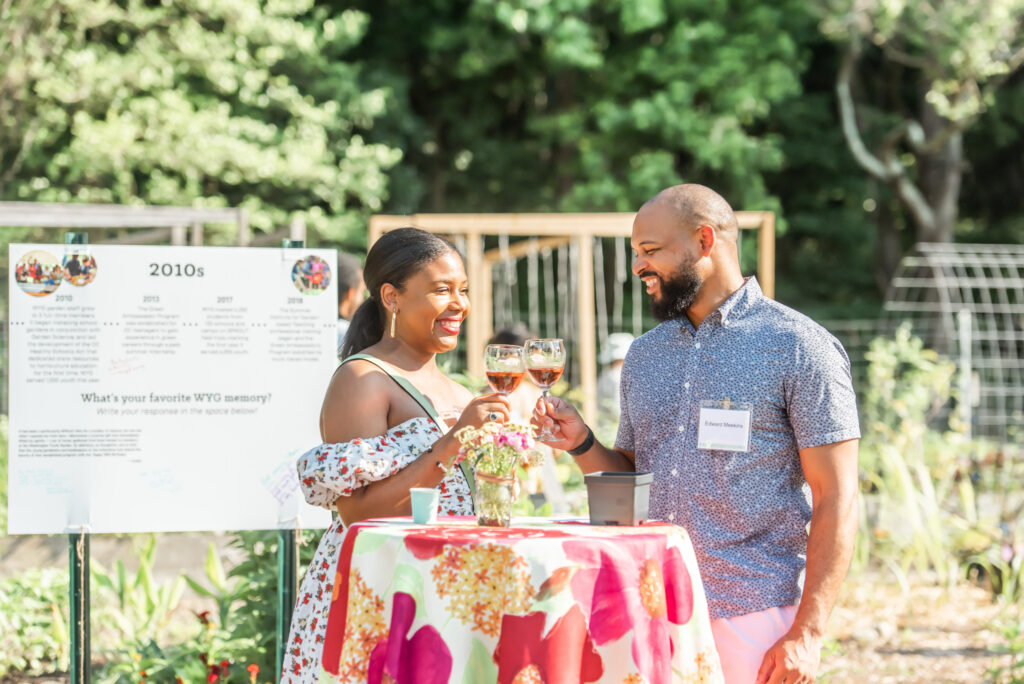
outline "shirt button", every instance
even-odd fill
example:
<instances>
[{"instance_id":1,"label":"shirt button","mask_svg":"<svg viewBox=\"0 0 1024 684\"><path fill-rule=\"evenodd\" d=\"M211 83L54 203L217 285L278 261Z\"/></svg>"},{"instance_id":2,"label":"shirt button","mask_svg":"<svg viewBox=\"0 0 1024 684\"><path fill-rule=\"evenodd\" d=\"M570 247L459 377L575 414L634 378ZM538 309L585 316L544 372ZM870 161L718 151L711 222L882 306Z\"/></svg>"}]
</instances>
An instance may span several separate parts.
<instances>
[{"instance_id":1,"label":"shirt button","mask_svg":"<svg viewBox=\"0 0 1024 684\"><path fill-rule=\"evenodd\" d=\"M698 342L696 342L694 346L695 346L696 349L700 349L701 348L701 344Z\"/></svg>"},{"instance_id":2,"label":"shirt button","mask_svg":"<svg viewBox=\"0 0 1024 684\"><path fill-rule=\"evenodd\" d=\"M679 433L681 433L685 431L685 425L681 425L677 428Z\"/></svg>"},{"instance_id":3,"label":"shirt button","mask_svg":"<svg viewBox=\"0 0 1024 684\"><path fill-rule=\"evenodd\" d=\"M684 384L684 388L689 389L691 383L687 382L685 383Z\"/></svg>"}]
</instances>

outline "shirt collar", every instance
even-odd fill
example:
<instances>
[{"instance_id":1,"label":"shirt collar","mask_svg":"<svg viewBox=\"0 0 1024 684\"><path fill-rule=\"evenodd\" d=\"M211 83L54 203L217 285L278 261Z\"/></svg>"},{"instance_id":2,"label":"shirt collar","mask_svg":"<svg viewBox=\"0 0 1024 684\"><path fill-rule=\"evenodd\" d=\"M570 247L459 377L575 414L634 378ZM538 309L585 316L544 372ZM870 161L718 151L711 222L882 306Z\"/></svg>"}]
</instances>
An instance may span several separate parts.
<instances>
[{"instance_id":1,"label":"shirt collar","mask_svg":"<svg viewBox=\"0 0 1024 684\"><path fill-rule=\"evenodd\" d=\"M727 299L717 310L720 322L725 325L727 320L740 317L754 306L764 295L754 275L744 279L744 284Z\"/></svg>"},{"instance_id":2,"label":"shirt collar","mask_svg":"<svg viewBox=\"0 0 1024 684\"><path fill-rule=\"evenodd\" d=\"M764 297L763 293L754 275L745 279L743 285L733 293L727 299L719 308L707 317L706 321L713 321L717 318L719 323L725 326L727 319L738 317L753 307L755 303ZM681 330L692 336L696 334L696 330L689 318L684 315L678 322Z\"/></svg>"}]
</instances>

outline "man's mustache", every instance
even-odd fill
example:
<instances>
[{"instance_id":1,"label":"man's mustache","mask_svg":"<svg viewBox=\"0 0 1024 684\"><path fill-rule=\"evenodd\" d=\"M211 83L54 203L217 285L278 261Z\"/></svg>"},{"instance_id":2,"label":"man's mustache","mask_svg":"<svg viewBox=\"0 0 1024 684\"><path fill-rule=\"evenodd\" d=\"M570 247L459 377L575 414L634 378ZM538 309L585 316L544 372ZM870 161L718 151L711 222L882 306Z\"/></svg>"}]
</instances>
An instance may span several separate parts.
<instances>
[{"instance_id":1,"label":"man's mustache","mask_svg":"<svg viewBox=\"0 0 1024 684\"><path fill-rule=\"evenodd\" d=\"M645 271L638 274L638 278L641 279L650 276L657 278L660 282L660 276L653 272L649 271Z\"/></svg>"}]
</instances>

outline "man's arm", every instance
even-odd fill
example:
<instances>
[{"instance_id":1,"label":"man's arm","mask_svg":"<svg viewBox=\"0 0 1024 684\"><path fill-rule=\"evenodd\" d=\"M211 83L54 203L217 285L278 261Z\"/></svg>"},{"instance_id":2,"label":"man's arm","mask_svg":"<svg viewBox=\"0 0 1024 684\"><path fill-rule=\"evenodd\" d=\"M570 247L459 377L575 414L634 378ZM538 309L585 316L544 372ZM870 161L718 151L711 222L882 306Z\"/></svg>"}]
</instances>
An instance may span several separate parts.
<instances>
[{"instance_id":1,"label":"man's arm","mask_svg":"<svg viewBox=\"0 0 1024 684\"><path fill-rule=\"evenodd\" d=\"M589 429L575 408L567 402L557 397L540 398L534 410L533 421L539 428L547 427L553 434L561 436L557 439L545 441L546 445L554 449L569 451L582 445L588 437ZM574 457L577 464L584 473L603 471L610 472L627 472L635 470L633 452L606 448L595 439L592 446L585 452Z\"/></svg>"},{"instance_id":2,"label":"man's arm","mask_svg":"<svg viewBox=\"0 0 1024 684\"><path fill-rule=\"evenodd\" d=\"M806 569L804 588L793 626L765 655L757 679L758 684L813 682L820 663L820 650L828 617L834 605L851 560L857 526L857 463L859 440L854 439L842 442L799 450L803 473L812 491L812 514L808 539Z\"/></svg>"}]
</instances>

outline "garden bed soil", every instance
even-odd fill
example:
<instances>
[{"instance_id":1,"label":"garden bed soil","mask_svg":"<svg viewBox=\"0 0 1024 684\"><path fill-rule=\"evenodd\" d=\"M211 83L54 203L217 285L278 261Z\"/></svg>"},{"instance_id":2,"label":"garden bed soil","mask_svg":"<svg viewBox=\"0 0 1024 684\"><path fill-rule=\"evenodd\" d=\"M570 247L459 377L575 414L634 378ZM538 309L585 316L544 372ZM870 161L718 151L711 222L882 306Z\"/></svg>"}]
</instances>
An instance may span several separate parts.
<instances>
[{"instance_id":1,"label":"garden bed soil","mask_svg":"<svg viewBox=\"0 0 1024 684\"><path fill-rule=\"evenodd\" d=\"M829 624L833 652L824 656L819 682L870 682L874 684L917 683L952 683L975 684L992 680L992 667L1009 665L1009 658L997 650L1007 642L994 625L1007 609L992 601L988 592L980 587L965 583L949 588L919 582L910 584L907 593L888 575L874 573L851 578L846 582Z\"/></svg>"}]
</instances>

